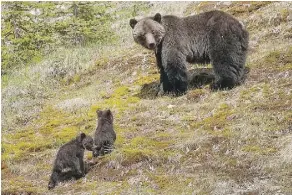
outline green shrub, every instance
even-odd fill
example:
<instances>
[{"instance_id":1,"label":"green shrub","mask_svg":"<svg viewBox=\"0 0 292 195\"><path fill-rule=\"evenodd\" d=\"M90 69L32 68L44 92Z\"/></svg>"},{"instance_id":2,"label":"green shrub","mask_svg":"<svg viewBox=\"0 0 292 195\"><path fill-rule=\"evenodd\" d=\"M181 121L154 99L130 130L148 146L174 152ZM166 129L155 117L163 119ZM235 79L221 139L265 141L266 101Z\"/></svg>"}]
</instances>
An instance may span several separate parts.
<instances>
[{"instance_id":1,"label":"green shrub","mask_svg":"<svg viewBox=\"0 0 292 195\"><path fill-rule=\"evenodd\" d=\"M114 3L92 2L4 2L2 5L2 48L2 75L14 68L18 68L32 62L39 62L44 54L45 56L59 46L84 45L91 43L99 44L112 43L117 40L117 37L111 29L111 22L114 17L114 13L109 13L107 10L114 7Z\"/></svg>"}]
</instances>

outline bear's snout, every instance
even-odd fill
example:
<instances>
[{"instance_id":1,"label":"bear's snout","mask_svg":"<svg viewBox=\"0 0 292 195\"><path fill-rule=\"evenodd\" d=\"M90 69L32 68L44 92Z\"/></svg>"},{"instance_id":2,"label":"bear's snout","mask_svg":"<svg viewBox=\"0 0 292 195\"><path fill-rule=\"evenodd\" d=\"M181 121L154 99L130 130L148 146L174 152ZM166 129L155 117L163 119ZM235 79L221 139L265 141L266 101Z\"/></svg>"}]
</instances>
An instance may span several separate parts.
<instances>
[{"instance_id":1,"label":"bear's snout","mask_svg":"<svg viewBox=\"0 0 292 195\"><path fill-rule=\"evenodd\" d=\"M151 33L147 33L149 34L146 34L146 41L148 49L155 49L156 45L154 37Z\"/></svg>"},{"instance_id":2,"label":"bear's snout","mask_svg":"<svg viewBox=\"0 0 292 195\"><path fill-rule=\"evenodd\" d=\"M155 47L155 43L150 43L149 45L149 49L154 49Z\"/></svg>"}]
</instances>

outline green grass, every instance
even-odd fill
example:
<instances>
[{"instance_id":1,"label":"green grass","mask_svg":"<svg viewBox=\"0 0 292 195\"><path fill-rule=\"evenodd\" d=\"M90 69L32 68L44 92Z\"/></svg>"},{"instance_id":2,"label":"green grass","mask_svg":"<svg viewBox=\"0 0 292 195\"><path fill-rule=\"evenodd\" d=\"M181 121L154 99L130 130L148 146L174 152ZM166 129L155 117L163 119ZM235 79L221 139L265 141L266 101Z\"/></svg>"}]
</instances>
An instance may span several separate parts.
<instances>
[{"instance_id":1,"label":"green grass","mask_svg":"<svg viewBox=\"0 0 292 195\"><path fill-rule=\"evenodd\" d=\"M153 96L153 90L146 87L159 80L159 73L156 67L154 54L137 45L63 49L49 56L46 60L2 78L2 169L2 193L63 194L79 194L83 193L94 194L244 194L274 194L278 193L291 194L291 178L292 171L291 156L291 100L291 46L283 38L284 34L280 34L278 38L270 40L261 35L265 29L270 30L271 26L262 26L258 29L252 29L251 40L259 39L256 49L248 55L247 64L251 69L245 84L228 91L211 92L208 85L200 89L190 89L187 94L179 97L166 96L158 97ZM96 126L96 109L111 109L114 116L114 128L117 134L115 149L111 154L94 159L90 152L86 152L85 160L97 163L85 178L60 184L57 188L49 193L47 186L54 158L59 147L83 132L93 136ZM248 18L241 5L236 9L237 3L232 3L231 7L220 5L226 10L231 9L249 25L261 26L257 17L263 13L277 12L285 14L282 7L276 2L267 4L263 3L252 3ZM200 5L207 9L214 8L214 3L205 2ZM281 23L283 30L290 28L287 24ZM197 7L189 7L186 12L190 12ZM126 41L132 42L132 37L128 36ZM52 76L50 68L55 71Z\"/></svg>"}]
</instances>

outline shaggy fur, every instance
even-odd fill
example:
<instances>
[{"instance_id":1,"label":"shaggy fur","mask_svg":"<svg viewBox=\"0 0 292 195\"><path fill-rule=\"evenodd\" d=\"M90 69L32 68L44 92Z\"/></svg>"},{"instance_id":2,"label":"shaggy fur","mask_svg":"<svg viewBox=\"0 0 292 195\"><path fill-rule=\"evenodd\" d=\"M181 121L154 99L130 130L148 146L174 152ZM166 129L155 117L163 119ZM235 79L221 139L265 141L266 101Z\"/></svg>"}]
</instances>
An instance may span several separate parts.
<instances>
[{"instance_id":1,"label":"shaggy fur","mask_svg":"<svg viewBox=\"0 0 292 195\"><path fill-rule=\"evenodd\" d=\"M160 70L160 81L163 87L163 92L175 92L177 95L185 93L187 89L187 74L186 63L193 63L204 64L211 63L215 73L215 81L211 86L212 90L223 89L230 89L242 83L244 75L244 68L248 45L248 33L240 22L230 15L221 11L211 11L197 15L181 18L172 15L162 16L158 13L153 17L147 17L140 20L130 19L130 25L133 30L133 35L135 42L150 50L154 50L156 56L157 64Z\"/></svg>"},{"instance_id":2,"label":"shaggy fur","mask_svg":"<svg viewBox=\"0 0 292 195\"><path fill-rule=\"evenodd\" d=\"M83 158L85 149L92 151L93 147L93 141L92 137L88 136L87 136L83 133L81 133L76 139L72 140L64 145L60 147L55 160L54 165L48 186L48 189L52 189L60 182L72 179L78 179L84 176L85 174L85 170Z\"/></svg>"},{"instance_id":3,"label":"shaggy fur","mask_svg":"<svg viewBox=\"0 0 292 195\"><path fill-rule=\"evenodd\" d=\"M116 134L113 127L113 116L111 111L110 110L106 110L104 111L96 111L97 115L98 121L97 127L95 132L94 141L95 147L93 151L93 156L96 157L100 155L103 155L111 152L113 145L116 139Z\"/></svg>"}]
</instances>

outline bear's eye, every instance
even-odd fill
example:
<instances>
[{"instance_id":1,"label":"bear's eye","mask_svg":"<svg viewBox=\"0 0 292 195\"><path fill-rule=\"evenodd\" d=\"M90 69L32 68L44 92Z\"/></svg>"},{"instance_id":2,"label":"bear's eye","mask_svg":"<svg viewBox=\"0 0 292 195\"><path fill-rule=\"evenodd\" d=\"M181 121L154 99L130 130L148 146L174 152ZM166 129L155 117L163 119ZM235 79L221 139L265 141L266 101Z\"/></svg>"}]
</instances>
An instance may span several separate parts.
<instances>
[{"instance_id":1,"label":"bear's eye","mask_svg":"<svg viewBox=\"0 0 292 195\"><path fill-rule=\"evenodd\" d=\"M145 40L145 36L143 35L141 35L137 38L142 41L143 40Z\"/></svg>"}]
</instances>

